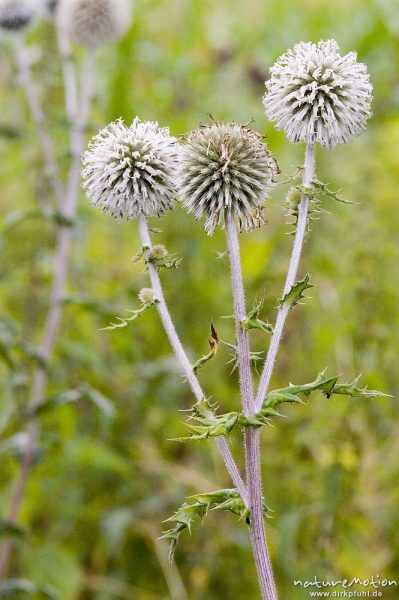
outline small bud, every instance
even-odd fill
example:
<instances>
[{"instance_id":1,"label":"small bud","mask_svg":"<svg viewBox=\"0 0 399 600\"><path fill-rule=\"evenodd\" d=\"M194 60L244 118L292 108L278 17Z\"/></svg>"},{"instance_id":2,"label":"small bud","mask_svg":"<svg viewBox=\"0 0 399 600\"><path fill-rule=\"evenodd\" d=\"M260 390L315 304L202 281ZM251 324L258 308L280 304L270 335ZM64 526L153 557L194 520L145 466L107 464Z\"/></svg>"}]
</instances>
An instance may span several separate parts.
<instances>
[{"instance_id":1,"label":"small bud","mask_svg":"<svg viewBox=\"0 0 399 600\"><path fill-rule=\"evenodd\" d=\"M131 5L130 0L59 0L58 17L59 26L64 30L70 39L91 49L97 48L120 38L126 31L130 25L131 15Z\"/></svg>"},{"instance_id":2,"label":"small bud","mask_svg":"<svg viewBox=\"0 0 399 600\"><path fill-rule=\"evenodd\" d=\"M151 288L142 288L139 293L138 296L139 299L142 304L152 304L155 302L156 298L154 292Z\"/></svg>"},{"instance_id":3,"label":"small bud","mask_svg":"<svg viewBox=\"0 0 399 600\"><path fill-rule=\"evenodd\" d=\"M165 246L161 244L153 245L150 251L150 258L157 260L165 258L168 254L168 252Z\"/></svg>"},{"instance_id":4,"label":"small bud","mask_svg":"<svg viewBox=\"0 0 399 600\"><path fill-rule=\"evenodd\" d=\"M23 31L32 23L38 12L38 6L36 0L0 0L0 28L7 32L14 33Z\"/></svg>"}]
</instances>

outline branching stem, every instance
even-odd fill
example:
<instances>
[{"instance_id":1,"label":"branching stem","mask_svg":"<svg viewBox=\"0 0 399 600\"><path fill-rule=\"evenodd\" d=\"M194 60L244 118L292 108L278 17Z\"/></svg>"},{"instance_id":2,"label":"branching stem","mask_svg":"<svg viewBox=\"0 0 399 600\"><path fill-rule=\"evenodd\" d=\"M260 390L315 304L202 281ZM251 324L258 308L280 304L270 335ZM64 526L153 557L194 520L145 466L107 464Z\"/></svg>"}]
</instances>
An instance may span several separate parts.
<instances>
[{"instance_id":1,"label":"branching stem","mask_svg":"<svg viewBox=\"0 0 399 600\"><path fill-rule=\"evenodd\" d=\"M256 397L255 410L259 411L267 394L269 387L283 332L289 309L288 307L284 306L279 308L275 327L274 329ZM295 238L290 263L284 289L283 295L287 294L296 282L297 275L308 224L309 208L309 199L306 195L302 195L298 208L298 217ZM306 148L304 169L303 176L303 187L310 187L311 182L314 177L315 169L315 149L314 145L308 145Z\"/></svg>"},{"instance_id":2,"label":"branching stem","mask_svg":"<svg viewBox=\"0 0 399 600\"><path fill-rule=\"evenodd\" d=\"M165 300L157 267L148 261L147 267L152 287L156 297L159 301L155 305L170 343L183 370L189 384L197 401L202 400L205 396L203 391L176 331L174 324ZM246 488L226 440L222 435L215 439L223 459L234 485L240 494L245 504L248 506L248 496ZM138 227L142 245L145 250L145 256L148 256L152 245L146 218L142 215L138 215Z\"/></svg>"},{"instance_id":3,"label":"branching stem","mask_svg":"<svg viewBox=\"0 0 399 600\"><path fill-rule=\"evenodd\" d=\"M249 426L245 431L245 440L247 479L247 484L251 514L250 536L263 600L277 600L277 592L274 581L271 563L267 546L263 510L263 502L260 449L260 430ZM237 227L231 212L225 211L225 225L227 242L230 261L237 344L238 350L240 386L243 408L244 413L249 416L255 412L254 395L250 359L250 350L248 332L243 329L242 322L246 317L245 297L242 273Z\"/></svg>"}]
</instances>

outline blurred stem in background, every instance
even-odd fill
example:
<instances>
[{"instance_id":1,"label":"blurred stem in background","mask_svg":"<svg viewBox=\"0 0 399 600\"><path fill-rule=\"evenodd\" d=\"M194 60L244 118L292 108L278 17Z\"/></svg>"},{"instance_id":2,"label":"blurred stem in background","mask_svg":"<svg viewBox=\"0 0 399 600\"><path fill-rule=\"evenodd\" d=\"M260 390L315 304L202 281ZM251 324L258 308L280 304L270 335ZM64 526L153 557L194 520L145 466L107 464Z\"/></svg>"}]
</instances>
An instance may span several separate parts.
<instances>
[{"instance_id":1,"label":"blurred stem in background","mask_svg":"<svg viewBox=\"0 0 399 600\"><path fill-rule=\"evenodd\" d=\"M88 53L82 68L80 100L76 106L76 78L67 42L60 33L60 47L63 65L66 110L70 123L70 145L71 161L66 188L63 193L52 142L45 125L44 115L36 89L33 84L28 66L24 59L23 48L19 43L16 48L16 55L19 68L21 72L33 120L37 125L40 134L43 156L47 172L54 184L54 189L63 223L59 226L53 267L52 287L39 352L41 360L34 373L29 408L34 411L44 398L49 375L49 368L52 354L59 331L62 317L62 300L65 294L71 256L73 230L80 190L80 162L85 143L85 137L93 94L96 53L92 51ZM13 523L18 519L34 457L35 449L40 432L39 422L35 419L28 427L27 436L21 460L21 467L16 480L14 492L12 496L7 520ZM6 578L12 547L11 541L5 541L0 551L0 580Z\"/></svg>"},{"instance_id":2,"label":"blurred stem in background","mask_svg":"<svg viewBox=\"0 0 399 600\"><path fill-rule=\"evenodd\" d=\"M25 92L32 119L36 127L40 141L46 175L49 180L59 207L61 208L63 197L63 188L60 176L56 154L53 142L47 127L44 113L36 85L33 80L29 62L29 49L25 44L22 36L16 35L13 39L15 61L17 66L20 82Z\"/></svg>"}]
</instances>

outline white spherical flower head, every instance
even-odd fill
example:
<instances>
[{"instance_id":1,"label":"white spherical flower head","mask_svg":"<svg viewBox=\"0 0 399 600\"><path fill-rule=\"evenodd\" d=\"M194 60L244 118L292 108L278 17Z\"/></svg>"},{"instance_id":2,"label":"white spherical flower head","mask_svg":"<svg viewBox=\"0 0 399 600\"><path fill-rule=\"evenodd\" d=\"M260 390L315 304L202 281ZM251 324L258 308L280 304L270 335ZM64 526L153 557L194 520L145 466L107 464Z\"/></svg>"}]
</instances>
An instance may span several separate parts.
<instances>
[{"instance_id":1,"label":"white spherical flower head","mask_svg":"<svg viewBox=\"0 0 399 600\"><path fill-rule=\"evenodd\" d=\"M0 28L10 33L22 31L28 27L33 21L38 11L38 6L36 0L0 0Z\"/></svg>"},{"instance_id":2,"label":"white spherical flower head","mask_svg":"<svg viewBox=\"0 0 399 600\"><path fill-rule=\"evenodd\" d=\"M266 93L263 100L268 118L276 123L277 129L284 129L287 136L293 143L304 142L311 144L317 143L330 149L339 144L348 142L351 138L360 134L371 114L372 88L366 66L357 62L356 53L351 52L341 57L337 42L333 40L321 41L317 44L301 42L278 59L274 66L270 69L271 77L266 83Z\"/></svg>"},{"instance_id":3,"label":"white spherical flower head","mask_svg":"<svg viewBox=\"0 0 399 600\"><path fill-rule=\"evenodd\" d=\"M140 215L149 216L159 216L172 207L175 194L174 180L178 162L177 140L169 135L169 128L160 128L156 122L142 122L137 116L129 128L120 120L110 124L94 137L83 157L84 167L82 173L84 181L83 186L92 205L99 207L117 219L128 220Z\"/></svg>"},{"instance_id":4,"label":"white spherical flower head","mask_svg":"<svg viewBox=\"0 0 399 600\"><path fill-rule=\"evenodd\" d=\"M58 8L58 17L59 25L66 33L70 39L91 49L97 48L113 41L121 37L130 25L131 9L131 0L60 0Z\"/></svg>"},{"instance_id":5,"label":"white spherical flower head","mask_svg":"<svg viewBox=\"0 0 399 600\"><path fill-rule=\"evenodd\" d=\"M226 212L236 217L242 230L249 230L264 222L262 208L269 191L278 173L277 163L262 140L261 135L244 126L233 123L225 124L215 123L210 126L200 128L189 135L182 149L179 170L178 185L180 194L188 211L194 214L195 218L207 217L205 229L210 236L218 225L224 219Z\"/></svg>"}]
</instances>

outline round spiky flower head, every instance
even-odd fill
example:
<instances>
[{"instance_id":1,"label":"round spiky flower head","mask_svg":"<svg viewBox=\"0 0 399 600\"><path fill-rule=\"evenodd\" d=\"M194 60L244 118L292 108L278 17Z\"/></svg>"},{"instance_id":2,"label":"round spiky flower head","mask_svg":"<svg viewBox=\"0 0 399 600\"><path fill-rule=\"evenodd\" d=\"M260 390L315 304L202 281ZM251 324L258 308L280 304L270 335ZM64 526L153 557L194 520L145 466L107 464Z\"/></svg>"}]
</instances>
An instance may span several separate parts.
<instances>
[{"instance_id":1,"label":"round spiky flower head","mask_svg":"<svg viewBox=\"0 0 399 600\"><path fill-rule=\"evenodd\" d=\"M83 186L92 205L99 207L118 219L128 220L136 217L140 214L147 216L160 216L171 207L175 196L174 175L178 163L177 142L175 138L171 137L168 128L160 128L156 122L142 122L137 116L128 128L121 119L107 126L94 137L83 157L84 168L82 174L84 181Z\"/></svg>"},{"instance_id":2,"label":"round spiky flower head","mask_svg":"<svg viewBox=\"0 0 399 600\"><path fill-rule=\"evenodd\" d=\"M0 0L0 28L11 33L23 31L25 29L33 22L38 10L37 2L34 0Z\"/></svg>"},{"instance_id":3,"label":"round spiky flower head","mask_svg":"<svg viewBox=\"0 0 399 600\"><path fill-rule=\"evenodd\" d=\"M210 236L227 212L237 217L241 229L248 230L260 225L264 222L262 210L264 201L278 173L277 163L262 140L261 135L244 126L233 123L223 124L216 122L209 126L202 127L189 135L182 149L179 170L178 185L180 194L188 211L198 219L206 215L205 229Z\"/></svg>"},{"instance_id":4,"label":"round spiky flower head","mask_svg":"<svg viewBox=\"0 0 399 600\"><path fill-rule=\"evenodd\" d=\"M60 27L64 30L70 39L87 47L93 49L102 46L119 38L123 35L129 26L131 13L131 0L60 0L58 8L58 19Z\"/></svg>"},{"instance_id":5,"label":"round spiky flower head","mask_svg":"<svg viewBox=\"0 0 399 600\"><path fill-rule=\"evenodd\" d=\"M277 129L284 129L287 136L292 142L318 143L330 149L339 144L348 142L351 138L360 134L371 114L372 88L366 66L357 62L356 53L351 52L341 57L337 41L329 40L317 44L301 42L281 56L270 70L272 76L266 83L266 93L263 100L268 118L276 123Z\"/></svg>"}]
</instances>

